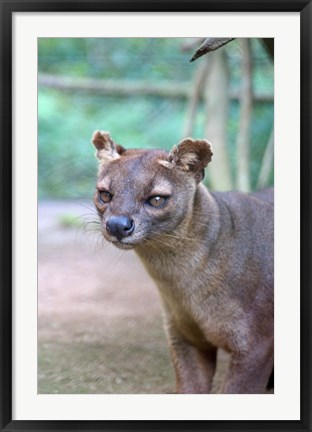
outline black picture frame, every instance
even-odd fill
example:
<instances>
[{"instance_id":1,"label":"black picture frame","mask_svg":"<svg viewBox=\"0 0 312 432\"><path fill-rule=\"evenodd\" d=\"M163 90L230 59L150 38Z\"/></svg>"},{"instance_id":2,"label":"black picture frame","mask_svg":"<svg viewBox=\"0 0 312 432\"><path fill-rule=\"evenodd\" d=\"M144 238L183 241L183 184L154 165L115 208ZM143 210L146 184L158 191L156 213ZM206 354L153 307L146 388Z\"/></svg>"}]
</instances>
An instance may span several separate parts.
<instances>
[{"instance_id":1,"label":"black picture frame","mask_svg":"<svg viewBox=\"0 0 312 432\"><path fill-rule=\"evenodd\" d=\"M156 431L176 430L243 431L312 431L311 412L311 296L310 290L311 242L310 226L311 222L311 177L310 173L311 159L311 53L312 49L311 38L311 26L312 8L311 1L296 0L273 0L269 1L251 0L225 0L184 2L166 1L151 2L135 1L69 1L45 1L39 0L27 1L0 0L1 10L1 133L0 159L1 163L1 287L0 295L1 315L1 373L0 377L1 431L33 431L37 430L50 431L63 431L67 430L84 431L110 430L127 431L133 430ZM12 17L14 12L91 12L94 11L135 12L273 12L300 12L301 54L301 143L294 143L294 152L300 151L301 187L300 193L301 203L301 338L301 418L297 421L75 421L12 421L12 215L12 62Z\"/></svg>"}]
</instances>

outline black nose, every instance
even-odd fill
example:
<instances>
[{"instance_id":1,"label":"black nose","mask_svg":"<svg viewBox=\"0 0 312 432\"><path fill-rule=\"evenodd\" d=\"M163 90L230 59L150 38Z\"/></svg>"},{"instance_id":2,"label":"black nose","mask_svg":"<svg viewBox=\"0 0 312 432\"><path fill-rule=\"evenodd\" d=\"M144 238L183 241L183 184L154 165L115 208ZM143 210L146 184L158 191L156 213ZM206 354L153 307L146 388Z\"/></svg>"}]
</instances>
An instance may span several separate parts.
<instances>
[{"instance_id":1,"label":"black nose","mask_svg":"<svg viewBox=\"0 0 312 432\"><path fill-rule=\"evenodd\" d=\"M106 228L109 234L113 235L113 236L117 237L118 240L120 240L131 235L134 229L134 221L128 217L126 216L121 215L119 216L110 216L107 221L106 224Z\"/></svg>"}]
</instances>

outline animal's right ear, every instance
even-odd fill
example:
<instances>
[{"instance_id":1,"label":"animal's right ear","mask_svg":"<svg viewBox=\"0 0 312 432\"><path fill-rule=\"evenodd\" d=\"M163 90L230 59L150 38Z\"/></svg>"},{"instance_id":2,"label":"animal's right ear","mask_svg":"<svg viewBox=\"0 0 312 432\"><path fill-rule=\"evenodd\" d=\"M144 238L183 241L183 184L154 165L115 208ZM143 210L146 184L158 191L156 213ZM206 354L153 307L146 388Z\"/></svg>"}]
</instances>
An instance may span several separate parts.
<instances>
[{"instance_id":1,"label":"animal's right ear","mask_svg":"<svg viewBox=\"0 0 312 432\"><path fill-rule=\"evenodd\" d=\"M100 162L100 163L104 164L106 163L120 158L120 156L125 150L123 147L115 143L112 139L109 132L105 131L95 131L92 137L92 142L94 146L95 146L97 150L96 155Z\"/></svg>"}]
</instances>

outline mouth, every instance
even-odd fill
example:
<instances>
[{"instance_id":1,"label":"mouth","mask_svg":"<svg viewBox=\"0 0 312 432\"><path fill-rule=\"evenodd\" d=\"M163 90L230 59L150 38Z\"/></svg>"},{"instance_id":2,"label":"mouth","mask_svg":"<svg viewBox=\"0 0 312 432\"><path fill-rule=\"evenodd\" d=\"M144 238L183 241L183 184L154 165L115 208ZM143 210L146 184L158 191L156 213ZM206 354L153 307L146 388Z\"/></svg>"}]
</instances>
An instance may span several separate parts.
<instances>
[{"instance_id":1,"label":"mouth","mask_svg":"<svg viewBox=\"0 0 312 432\"><path fill-rule=\"evenodd\" d=\"M119 249L128 250L132 249L139 244L139 241L129 241L129 238L125 238L119 239L114 236L109 235L106 231L102 230L102 234L106 241L107 241L112 244Z\"/></svg>"},{"instance_id":2,"label":"mouth","mask_svg":"<svg viewBox=\"0 0 312 432\"><path fill-rule=\"evenodd\" d=\"M130 250L134 248L136 245L136 244L128 242L126 242L123 240L114 240L110 239L109 241L115 246L120 249L126 250Z\"/></svg>"}]
</instances>

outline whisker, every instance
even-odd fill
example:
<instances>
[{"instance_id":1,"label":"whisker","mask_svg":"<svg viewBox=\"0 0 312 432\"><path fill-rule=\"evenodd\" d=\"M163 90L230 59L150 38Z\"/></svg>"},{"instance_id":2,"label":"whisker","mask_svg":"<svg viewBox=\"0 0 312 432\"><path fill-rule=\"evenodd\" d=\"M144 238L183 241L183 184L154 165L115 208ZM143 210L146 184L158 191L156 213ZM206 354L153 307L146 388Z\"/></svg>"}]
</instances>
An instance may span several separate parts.
<instances>
[{"instance_id":1,"label":"whisker","mask_svg":"<svg viewBox=\"0 0 312 432\"><path fill-rule=\"evenodd\" d=\"M123 257L126 251L125 250L121 250L116 258L110 265L110 271L113 271L120 262L122 257ZM110 244L110 246L114 246L112 245Z\"/></svg>"},{"instance_id":2,"label":"whisker","mask_svg":"<svg viewBox=\"0 0 312 432\"><path fill-rule=\"evenodd\" d=\"M73 204L79 207L83 207L92 212L93 213L97 213L95 206L94 206L92 201L88 201L90 202L85 203L87 202L77 202Z\"/></svg>"},{"instance_id":3,"label":"whisker","mask_svg":"<svg viewBox=\"0 0 312 432\"><path fill-rule=\"evenodd\" d=\"M194 238L187 237L182 234L183 235L175 235L164 233L163 233L159 235L174 239L179 240L195 241L194 240Z\"/></svg>"},{"instance_id":4,"label":"whisker","mask_svg":"<svg viewBox=\"0 0 312 432\"><path fill-rule=\"evenodd\" d=\"M151 243L151 246L153 246L157 248L157 243L165 246L171 248L175 248L175 245L172 244L165 241L159 236L160 237L150 238L145 240L146 244L147 242ZM156 232L152 232L150 233L151 235L156 234L160 234Z\"/></svg>"}]
</instances>

